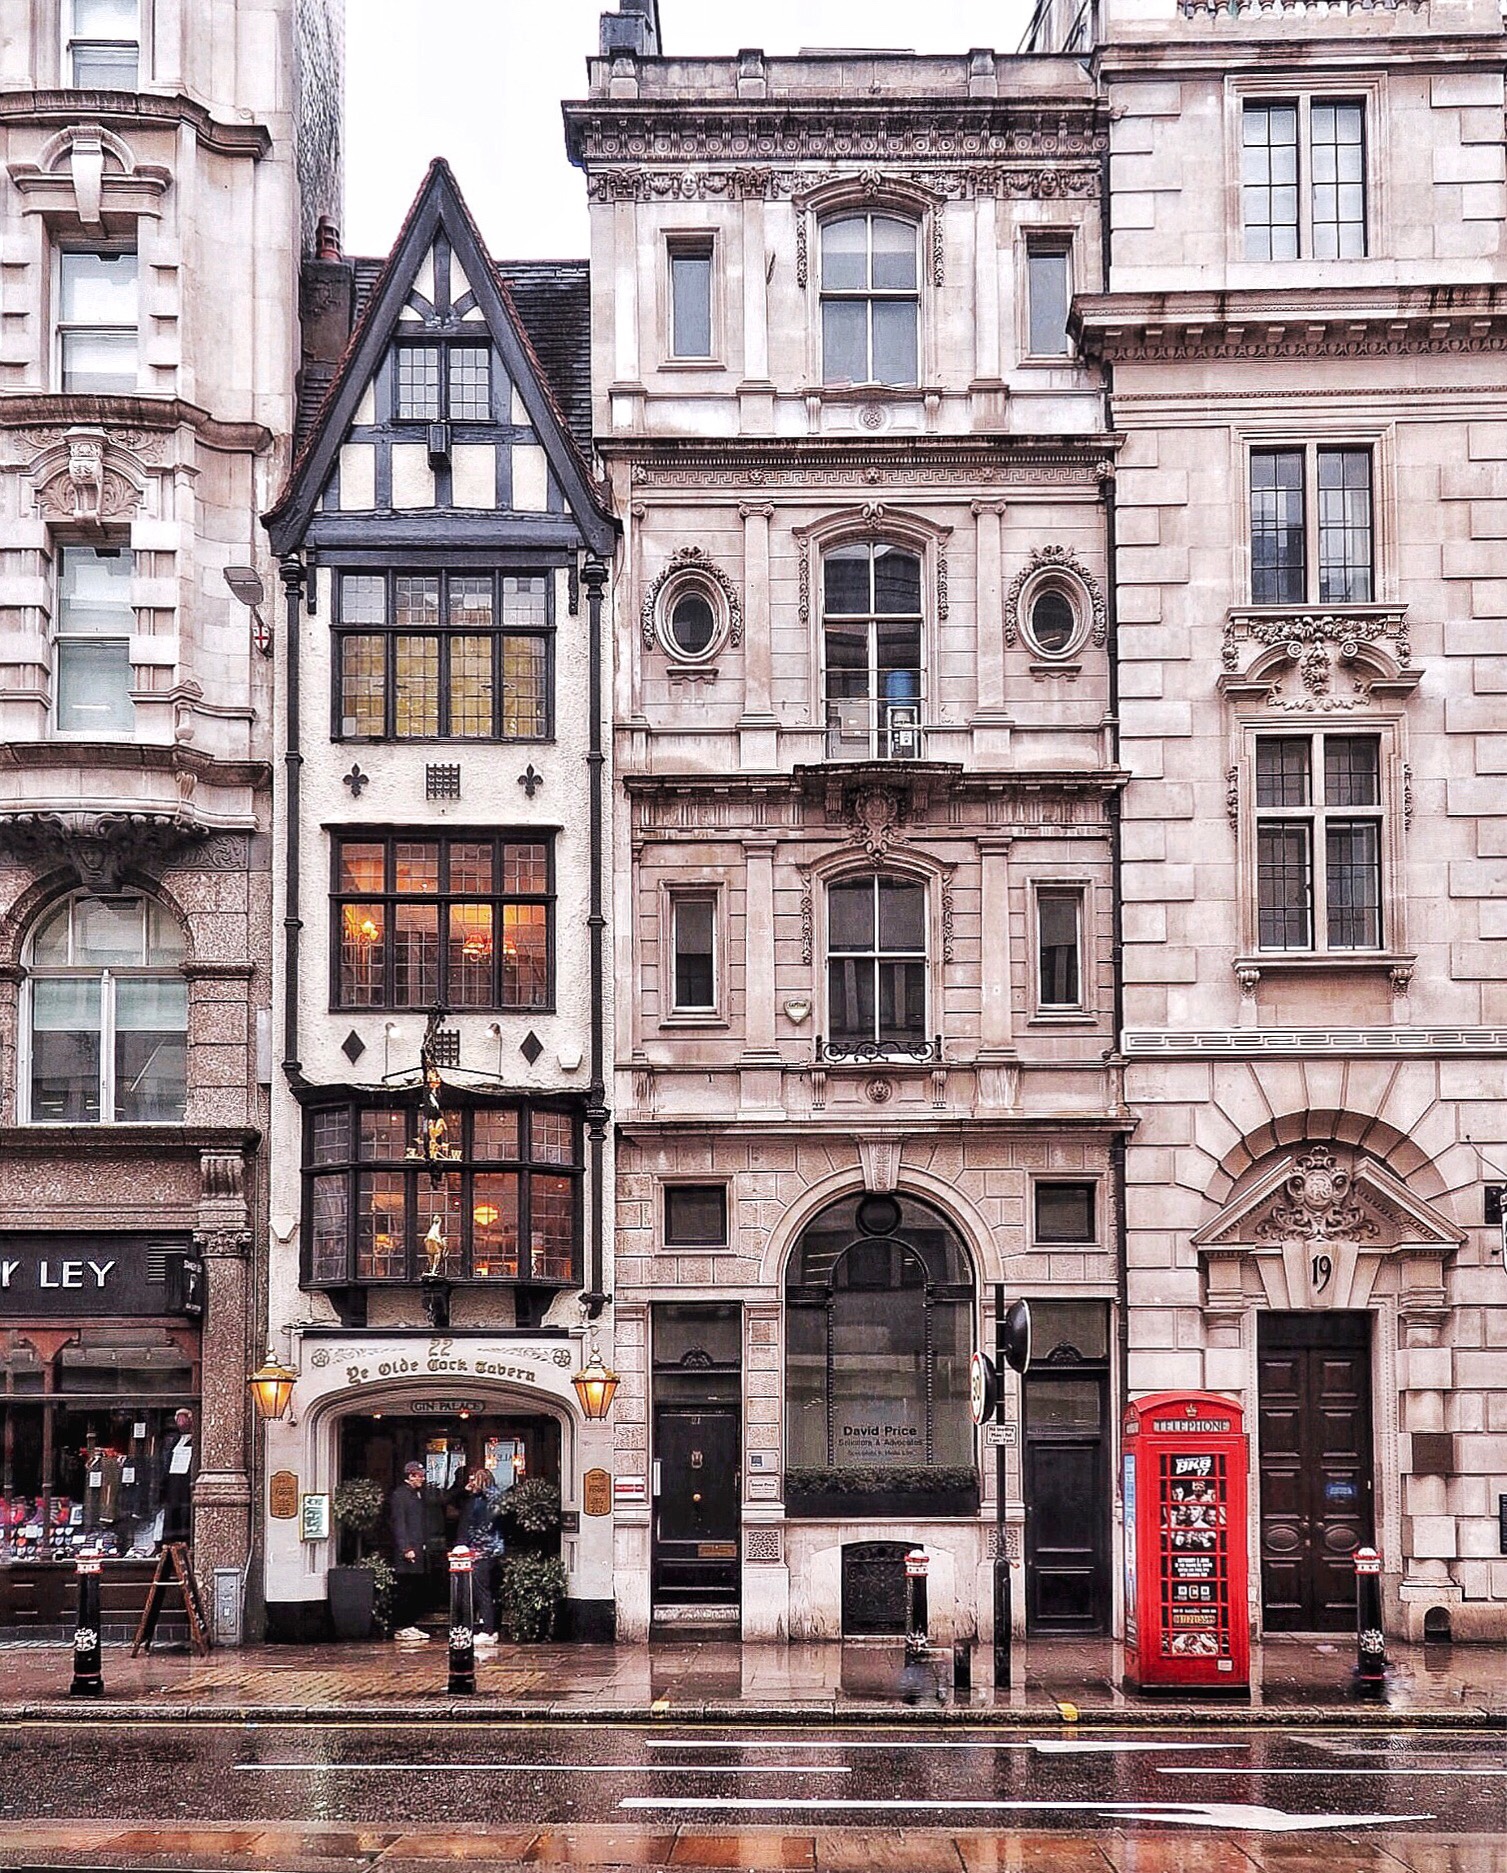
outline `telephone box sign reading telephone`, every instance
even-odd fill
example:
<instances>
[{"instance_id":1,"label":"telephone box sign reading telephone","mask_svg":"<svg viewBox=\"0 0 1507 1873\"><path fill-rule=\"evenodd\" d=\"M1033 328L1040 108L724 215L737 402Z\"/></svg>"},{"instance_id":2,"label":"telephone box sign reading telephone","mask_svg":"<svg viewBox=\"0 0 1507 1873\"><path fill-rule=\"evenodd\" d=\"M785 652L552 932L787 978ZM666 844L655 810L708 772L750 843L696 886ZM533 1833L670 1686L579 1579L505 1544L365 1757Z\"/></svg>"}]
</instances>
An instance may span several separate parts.
<instances>
[{"instance_id":1,"label":"telephone box sign reading telephone","mask_svg":"<svg viewBox=\"0 0 1507 1873\"><path fill-rule=\"evenodd\" d=\"M1125 1513L1126 1644L1127 1678L1141 1688L1164 1686L1244 1693L1249 1687L1248 1563L1246 1514L1247 1448L1240 1407L1218 1394L1159 1394L1130 1403L1124 1419L1123 1478Z\"/></svg>"}]
</instances>

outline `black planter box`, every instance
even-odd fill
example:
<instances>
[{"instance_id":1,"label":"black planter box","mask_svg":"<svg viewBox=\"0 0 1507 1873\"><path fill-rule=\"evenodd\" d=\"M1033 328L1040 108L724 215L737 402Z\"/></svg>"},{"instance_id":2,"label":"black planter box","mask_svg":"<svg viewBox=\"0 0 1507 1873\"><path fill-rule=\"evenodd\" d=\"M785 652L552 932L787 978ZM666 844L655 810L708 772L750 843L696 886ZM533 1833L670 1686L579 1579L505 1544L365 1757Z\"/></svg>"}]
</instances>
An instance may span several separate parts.
<instances>
[{"instance_id":1,"label":"black planter box","mask_svg":"<svg viewBox=\"0 0 1507 1873\"><path fill-rule=\"evenodd\" d=\"M978 1515L980 1503L979 1485L976 1476L969 1482L947 1478L925 1488L850 1487L833 1484L793 1487L787 1478L785 1508L787 1519L883 1519L891 1521L917 1521L940 1517L969 1517Z\"/></svg>"}]
</instances>

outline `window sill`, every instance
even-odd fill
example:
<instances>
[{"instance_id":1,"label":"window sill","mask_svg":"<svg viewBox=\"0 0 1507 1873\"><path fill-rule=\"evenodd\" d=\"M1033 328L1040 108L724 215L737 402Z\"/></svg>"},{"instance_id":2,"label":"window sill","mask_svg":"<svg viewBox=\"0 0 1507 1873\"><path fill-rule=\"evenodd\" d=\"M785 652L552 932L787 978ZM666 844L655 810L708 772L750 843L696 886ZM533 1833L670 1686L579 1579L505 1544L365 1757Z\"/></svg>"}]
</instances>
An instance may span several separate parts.
<instances>
[{"instance_id":1,"label":"window sill","mask_svg":"<svg viewBox=\"0 0 1507 1873\"><path fill-rule=\"evenodd\" d=\"M717 357L697 358L669 357L662 360L659 367L661 371L682 374L700 372L724 374L731 368L727 363Z\"/></svg>"},{"instance_id":2,"label":"window sill","mask_svg":"<svg viewBox=\"0 0 1507 1873\"><path fill-rule=\"evenodd\" d=\"M658 1024L660 1030L726 1030L729 1026L729 1020L725 1015L712 1011L677 1013L662 1017Z\"/></svg>"},{"instance_id":3,"label":"window sill","mask_svg":"<svg viewBox=\"0 0 1507 1873\"><path fill-rule=\"evenodd\" d=\"M1098 1026L1098 1016L1092 1010L1080 1009L1053 1009L1039 1010L1029 1017L1029 1025L1043 1027L1080 1028L1090 1028Z\"/></svg>"},{"instance_id":4,"label":"window sill","mask_svg":"<svg viewBox=\"0 0 1507 1873\"><path fill-rule=\"evenodd\" d=\"M1244 994L1253 994L1263 974L1275 974L1324 976L1359 971L1385 971L1391 976L1395 994L1405 994L1411 982L1416 962L1416 955L1386 951L1326 952L1265 952L1236 957L1231 965Z\"/></svg>"}]
</instances>

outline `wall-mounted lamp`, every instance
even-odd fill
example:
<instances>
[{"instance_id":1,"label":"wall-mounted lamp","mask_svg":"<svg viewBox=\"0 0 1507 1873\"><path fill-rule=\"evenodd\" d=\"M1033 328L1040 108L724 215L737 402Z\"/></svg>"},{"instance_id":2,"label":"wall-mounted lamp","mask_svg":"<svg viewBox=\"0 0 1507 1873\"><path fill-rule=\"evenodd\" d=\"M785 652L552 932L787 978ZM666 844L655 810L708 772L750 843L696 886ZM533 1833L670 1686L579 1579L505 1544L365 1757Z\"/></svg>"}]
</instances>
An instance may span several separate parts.
<instances>
[{"instance_id":1,"label":"wall-mounted lamp","mask_svg":"<svg viewBox=\"0 0 1507 1873\"><path fill-rule=\"evenodd\" d=\"M620 1382L618 1375L604 1365L599 1349L593 1344L590 1355L582 1369L573 1376L572 1381L586 1419L595 1422L604 1421L607 1417Z\"/></svg>"},{"instance_id":2,"label":"wall-mounted lamp","mask_svg":"<svg viewBox=\"0 0 1507 1873\"><path fill-rule=\"evenodd\" d=\"M258 1413L265 1423L281 1420L289 1410L298 1374L294 1370L278 1361L270 1347L263 1364L247 1381Z\"/></svg>"},{"instance_id":3,"label":"wall-mounted lamp","mask_svg":"<svg viewBox=\"0 0 1507 1873\"><path fill-rule=\"evenodd\" d=\"M270 655L272 646L271 632L259 608L265 601L265 589L261 577L252 566L227 566L224 570L225 581L235 598L251 611L253 642L258 652L264 656Z\"/></svg>"}]
</instances>

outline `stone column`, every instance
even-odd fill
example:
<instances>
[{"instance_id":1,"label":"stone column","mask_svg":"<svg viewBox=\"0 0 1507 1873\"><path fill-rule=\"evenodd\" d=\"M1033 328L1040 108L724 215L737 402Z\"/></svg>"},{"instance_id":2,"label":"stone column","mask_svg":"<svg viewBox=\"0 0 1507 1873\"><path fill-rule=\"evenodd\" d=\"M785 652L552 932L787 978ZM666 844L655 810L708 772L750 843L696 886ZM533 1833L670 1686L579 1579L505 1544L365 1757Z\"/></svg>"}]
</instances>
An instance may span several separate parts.
<instances>
[{"instance_id":1,"label":"stone column","mask_svg":"<svg viewBox=\"0 0 1507 1873\"><path fill-rule=\"evenodd\" d=\"M206 1605L210 1600L214 1567L244 1568L250 1551L252 1490L249 1469L249 1302L251 1235L245 1194L246 1166L241 1151L206 1151L201 1158L201 1191L194 1243L205 1264L205 1309L202 1332L200 1412L196 1431L199 1469L194 1491L194 1564Z\"/></svg>"},{"instance_id":2,"label":"stone column","mask_svg":"<svg viewBox=\"0 0 1507 1873\"><path fill-rule=\"evenodd\" d=\"M1002 545L1003 502L975 501L971 504L976 526L976 656L977 678L976 721L998 727L1005 722L1005 683L1003 626ZM991 739L991 750L998 745ZM1003 752L1007 742L997 750Z\"/></svg>"},{"instance_id":3,"label":"stone column","mask_svg":"<svg viewBox=\"0 0 1507 1873\"><path fill-rule=\"evenodd\" d=\"M981 840L981 973L980 1102L994 1107L1015 1104L1016 1072L1014 1061L1009 885L1009 838Z\"/></svg>"},{"instance_id":4,"label":"stone column","mask_svg":"<svg viewBox=\"0 0 1507 1873\"><path fill-rule=\"evenodd\" d=\"M775 1027L775 951L773 861L776 842L773 837L745 839L744 994L744 1043L739 1102L743 1110L767 1111L781 1108L781 1077Z\"/></svg>"},{"instance_id":5,"label":"stone column","mask_svg":"<svg viewBox=\"0 0 1507 1873\"><path fill-rule=\"evenodd\" d=\"M738 510L744 526L743 657L744 705L740 725L740 765L745 771L774 768L777 756L777 728L772 706L770 559L770 525L774 510L770 504L743 503Z\"/></svg>"},{"instance_id":6,"label":"stone column","mask_svg":"<svg viewBox=\"0 0 1507 1873\"><path fill-rule=\"evenodd\" d=\"M790 1572L786 1552L780 1464L782 1384L780 1364L780 1303L772 1301L748 1306L745 1312L744 1362L745 1446L742 1529L742 1635L748 1641L783 1641L789 1637Z\"/></svg>"}]
</instances>

